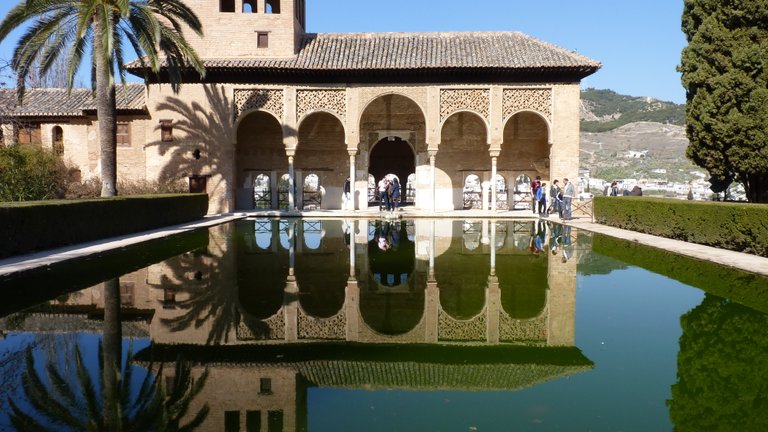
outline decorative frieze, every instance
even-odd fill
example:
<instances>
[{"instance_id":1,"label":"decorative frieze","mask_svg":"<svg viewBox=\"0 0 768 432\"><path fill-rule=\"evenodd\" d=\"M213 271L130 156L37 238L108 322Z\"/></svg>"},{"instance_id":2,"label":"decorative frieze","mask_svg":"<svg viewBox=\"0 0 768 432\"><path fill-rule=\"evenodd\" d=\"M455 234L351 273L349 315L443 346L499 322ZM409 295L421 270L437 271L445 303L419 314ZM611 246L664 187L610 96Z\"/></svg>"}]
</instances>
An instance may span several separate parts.
<instances>
[{"instance_id":1,"label":"decorative frieze","mask_svg":"<svg viewBox=\"0 0 768 432\"><path fill-rule=\"evenodd\" d=\"M438 339L442 341L479 341L483 342L487 340L487 320L485 311L470 320L457 320L442 310L439 310Z\"/></svg>"},{"instance_id":2,"label":"decorative frieze","mask_svg":"<svg viewBox=\"0 0 768 432\"><path fill-rule=\"evenodd\" d=\"M296 102L297 120L301 119L308 113L319 110L329 111L336 114L343 123L345 123L347 110L346 103L346 90L342 89L312 89L308 90L297 90Z\"/></svg>"},{"instance_id":3,"label":"decorative frieze","mask_svg":"<svg viewBox=\"0 0 768 432\"><path fill-rule=\"evenodd\" d=\"M283 119L284 109L284 103L283 90L279 89L234 89L235 115L235 121L243 113L252 110L261 110L269 112L276 116L277 119Z\"/></svg>"},{"instance_id":4,"label":"decorative frieze","mask_svg":"<svg viewBox=\"0 0 768 432\"><path fill-rule=\"evenodd\" d=\"M307 316L303 311L298 314L298 339L321 340L346 340L346 316L342 311L333 317L321 319Z\"/></svg>"},{"instance_id":5,"label":"decorative frieze","mask_svg":"<svg viewBox=\"0 0 768 432\"><path fill-rule=\"evenodd\" d=\"M506 120L511 116L519 111L528 110L537 112L543 116L550 124L552 120L552 92L550 88L508 88L503 90L503 119Z\"/></svg>"},{"instance_id":6,"label":"decorative frieze","mask_svg":"<svg viewBox=\"0 0 768 432\"><path fill-rule=\"evenodd\" d=\"M256 320L246 317L242 317L240 322L236 329L237 339L241 341L256 340L284 340L286 335L285 330L285 321L284 310L282 307L275 315L265 320Z\"/></svg>"},{"instance_id":7,"label":"decorative frieze","mask_svg":"<svg viewBox=\"0 0 768 432\"><path fill-rule=\"evenodd\" d=\"M516 319L511 317L506 313L502 311L500 314L500 320L499 324L500 332L500 340L506 342L535 341L546 341L548 336L548 306L539 316L532 319Z\"/></svg>"},{"instance_id":8,"label":"decorative frieze","mask_svg":"<svg viewBox=\"0 0 768 432\"><path fill-rule=\"evenodd\" d=\"M469 110L477 113L487 122L489 118L490 106L490 89L441 89L440 94L440 118L441 122L448 118L449 116L458 111Z\"/></svg>"}]
</instances>

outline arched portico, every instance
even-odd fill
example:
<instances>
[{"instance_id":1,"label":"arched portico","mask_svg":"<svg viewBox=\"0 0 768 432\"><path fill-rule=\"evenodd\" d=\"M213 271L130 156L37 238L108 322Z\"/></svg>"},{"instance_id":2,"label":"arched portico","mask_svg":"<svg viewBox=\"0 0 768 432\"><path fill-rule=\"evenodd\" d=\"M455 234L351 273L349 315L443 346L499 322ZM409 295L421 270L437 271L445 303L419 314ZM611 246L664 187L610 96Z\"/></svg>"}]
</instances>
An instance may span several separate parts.
<instances>
[{"instance_id":1,"label":"arched portico","mask_svg":"<svg viewBox=\"0 0 768 432\"><path fill-rule=\"evenodd\" d=\"M453 114L446 119L441 128L440 144L435 163L435 201L440 209L464 209L464 185L468 176L476 174L484 184L490 178L491 164L488 142L488 128L484 119L476 113L469 111L461 111ZM482 201L486 203L485 194L485 188L482 192Z\"/></svg>"},{"instance_id":2,"label":"arched portico","mask_svg":"<svg viewBox=\"0 0 768 432\"><path fill-rule=\"evenodd\" d=\"M279 120L270 112L257 110L245 113L236 124L235 177L236 191L236 209L254 209L258 200L261 206L266 206L266 197L258 197L257 190L264 191L266 185L256 184L259 178L269 177L271 183L268 189L271 195L269 199L269 208L278 209L278 180L289 169L286 151L283 142L283 128Z\"/></svg>"},{"instance_id":3,"label":"arched portico","mask_svg":"<svg viewBox=\"0 0 768 432\"><path fill-rule=\"evenodd\" d=\"M406 185L409 177L417 171L427 161L426 131L426 120L422 109L412 98L396 93L388 93L372 98L362 111L359 122L361 142L359 146L359 151L363 157L359 158L358 169L366 171L378 181L388 174L394 174L400 179L402 200L405 201ZM414 185L416 206L420 206L420 190L425 190L430 184L418 184ZM368 206L366 194L359 194L358 204L363 207ZM366 179L359 179L361 186L366 183Z\"/></svg>"},{"instance_id":4,"label":"arched portico","mask_svg":"<svg viewBox=\"0 0 768 432\"><path fill-rule=\"evenodd\" d=\"M328 112L318 111L307 115L303 118L298 128L298 145L295 152L294 161L297 184L303 186L305 177L313 174L317 176L320 196L316 197L305 196L303 187L298 187L297 208L306 208L310 206L315 208L332 209L342 209L342 198L344 183L350 172L343 123L334 115Z\"/></svg>"}]
</instances>

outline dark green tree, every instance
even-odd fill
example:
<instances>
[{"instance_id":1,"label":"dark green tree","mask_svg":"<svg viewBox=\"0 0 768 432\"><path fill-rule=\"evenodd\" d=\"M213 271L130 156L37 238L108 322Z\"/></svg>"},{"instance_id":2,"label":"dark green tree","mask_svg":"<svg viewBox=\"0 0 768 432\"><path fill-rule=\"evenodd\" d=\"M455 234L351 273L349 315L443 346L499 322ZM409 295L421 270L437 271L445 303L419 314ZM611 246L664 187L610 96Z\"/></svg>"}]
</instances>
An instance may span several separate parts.
<instances>
[{"instance_id":1,"label":"dark green tree","mask_svg":"<svg viewBox=\"0 0 768 432\"><path fill-rule=\"evenodd\" d=\"M687 155L694 163L708 170L713 177L722 180L734 180L744 185L749 202L768 203L768 2L760 0L685 0L682 21L682 29L689 43L682 51L681 64L678 69L682 74L682 82L687 91L686 121L689 144Z\"/></svg>"},{"instance_id":2,"label":"dark green tree","mask_svg":"<svg viewBox=\"0 0 768 432\"><path fill-rule=\"evenodd\" d=\"M23 97L25 82L31 71L37 71L44 76L51 71L57 60L64 55L68 66L66 79L68 88L72 87L75 75L90 47L91 57L90 61L92 86L95 91L101 158L102 196L113 196L117 194L116 135L116 71L124 83L126 71L124 64L126 48L130 47L138 56L146 72L159 73L164 66L173 89L177 91L182 80L181 73L190 66L202 76L205 72L203 64L192 47L185 39L182 31L184 26L202 36L202 25L192 10L179 0L26 0L11 9L0 24L0 42L4 42L10 32L26 24L30 24L18 42L10 64L18 77L19 98Z\"/></svg>"}]
</instances>

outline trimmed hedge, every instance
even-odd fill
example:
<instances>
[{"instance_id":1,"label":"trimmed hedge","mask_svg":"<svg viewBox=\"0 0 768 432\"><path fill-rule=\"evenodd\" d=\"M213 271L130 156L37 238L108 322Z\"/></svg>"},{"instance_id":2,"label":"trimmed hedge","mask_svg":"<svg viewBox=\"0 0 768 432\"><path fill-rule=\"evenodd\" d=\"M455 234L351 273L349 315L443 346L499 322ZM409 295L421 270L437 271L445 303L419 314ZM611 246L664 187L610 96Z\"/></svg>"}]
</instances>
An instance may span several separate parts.
<instances>
[{"instance_id":1,"label":"trimmed hedge","mask_svg":"<svg viewBox=\"0 0 768 432\"><path fill-rule=\"evenodd\" d=\"M665 251L655 248L600 234L593 234L592 252L615 259L626 263L643 268L700 289L706 292L720 297L727 298L757 310L768 313L768 278L760 275L726 267L707 261L699 260Z\"/></svg>"},{"instance_id":2,"label":"trimmed hedge","mask_svg":"<svg viewBox=\"0 0 768 432\"><path fill-rule=\"evenodd\" d=\"M755 254L768 257L768 205L757 204L692 201L642 197L609 197L599 196L594 198L594 213L596 222L614 227L731 250Z\"/></svg>"},{"instance_id":3,"label":"trimmed hedge","mask_svg":"<svg viewBox=\"0 0 768 432\"><path fill-rule=\"evenodd\" d=\"M202 219L206 214L208 207L208 196L204 194L174 194L162 195L130 196L81 200L65 200L7 203L0 203L0 258L140 232Z\"/></svg>"}]
</instances>

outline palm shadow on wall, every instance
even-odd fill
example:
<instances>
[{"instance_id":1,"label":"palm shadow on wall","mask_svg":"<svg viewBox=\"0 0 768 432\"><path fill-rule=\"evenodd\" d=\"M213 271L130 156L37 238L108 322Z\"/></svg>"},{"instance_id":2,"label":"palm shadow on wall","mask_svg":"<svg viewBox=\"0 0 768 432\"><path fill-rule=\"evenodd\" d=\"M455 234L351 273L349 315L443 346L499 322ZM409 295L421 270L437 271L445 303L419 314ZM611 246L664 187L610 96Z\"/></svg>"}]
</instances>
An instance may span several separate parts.
<instances>
[{"instance_id":1,"label":"palm shadow on wall","mask_svg":"<svg viewBox=\"0 0 768 432\"><path fill-rule=\"evenodd\" d=\"M233 102L227 95L225 88L206 85L204 89L207 106L197 101L187 101L175 96L169 97L157 104L156 110L160 112L174 112L176 120L172 124L174 139L170 141L157 140L147 144L145 148L156 147L160 156L166 158L167 162L160 171L158 179L161 183L172 182L194 175L207 175L220 173L228 162L227 151L233 152L234 148L229 149L235 141L232 112ZM220 183L208 185L209 191L222 186L222 177L214 180ZM162 126L159 122L155 127L155 136L160 136Z\"/></svg>"}]
</instances>

